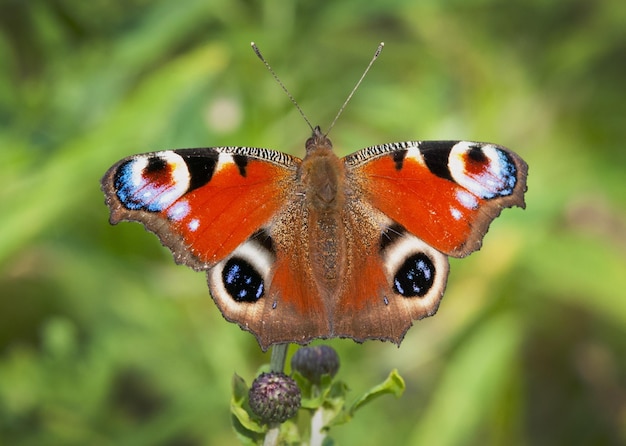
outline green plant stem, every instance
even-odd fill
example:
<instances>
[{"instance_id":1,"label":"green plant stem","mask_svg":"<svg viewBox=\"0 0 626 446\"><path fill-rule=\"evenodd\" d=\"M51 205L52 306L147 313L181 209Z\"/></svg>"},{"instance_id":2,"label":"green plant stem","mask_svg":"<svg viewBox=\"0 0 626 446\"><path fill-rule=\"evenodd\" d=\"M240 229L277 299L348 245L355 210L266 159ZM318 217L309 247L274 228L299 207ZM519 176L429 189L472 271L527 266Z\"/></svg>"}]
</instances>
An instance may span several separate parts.
<instances>
[{"instance_id":1,"label":"green plant stem","mask_svg":"<svg viewBox=\"0 0 626 446\"><path fill-rule=\"evenodd\" d=\"M277 344L272 347L270 363L270 370L274 372L283 372L289 343L285 344ZM263 446L277 446L280 432L280 425L273 425L267 432L265 436Z\"/></svg>"},{"instance_id":2,"label":"green plant stem","mask_svg":"<svg viewBox=\"0 0 626 446\"><path fill-rule=\"evenodd\" d=\"M289 343L283 344L277 344L272 347L270 363L270 367L271 371L276 372L283 372Z\"/></svg>"}]
</instances>

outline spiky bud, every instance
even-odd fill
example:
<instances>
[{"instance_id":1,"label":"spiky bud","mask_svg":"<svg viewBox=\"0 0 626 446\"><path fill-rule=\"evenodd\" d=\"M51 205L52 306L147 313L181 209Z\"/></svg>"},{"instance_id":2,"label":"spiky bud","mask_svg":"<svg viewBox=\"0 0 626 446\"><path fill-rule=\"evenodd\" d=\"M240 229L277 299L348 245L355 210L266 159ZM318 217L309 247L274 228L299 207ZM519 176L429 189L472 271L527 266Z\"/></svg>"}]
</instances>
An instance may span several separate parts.
<instances>
[{"instance_id":1,"label":"spiky bud","mask_svg":"<svg viewBox=\"0 0 626 446\"><path fill-rule=\"evenodd\" d=\"M337 373L340 365L338 355L334 349L326 345L318 345L320 346L304 347L299 349L293 356L291 360L291 364L292 370L297 371L304 377L314 384L320 384L322 376L326 374L332 377Z\"/></svg>"},{"instance_id":2,"label":"spiky bud","mask_svg":"<svg viewBox=\"0 0 626 446\"><path fill-rule=\"evenodd\" d=\"M251 409L259 418L263 423L281 423L294 416L297 412L300 406L301 400L301 393L295 381L285 374L278 372L270 372L268 373L263 373L254 380L249 391L249 404Z\"/></svg>"}]
</instances>

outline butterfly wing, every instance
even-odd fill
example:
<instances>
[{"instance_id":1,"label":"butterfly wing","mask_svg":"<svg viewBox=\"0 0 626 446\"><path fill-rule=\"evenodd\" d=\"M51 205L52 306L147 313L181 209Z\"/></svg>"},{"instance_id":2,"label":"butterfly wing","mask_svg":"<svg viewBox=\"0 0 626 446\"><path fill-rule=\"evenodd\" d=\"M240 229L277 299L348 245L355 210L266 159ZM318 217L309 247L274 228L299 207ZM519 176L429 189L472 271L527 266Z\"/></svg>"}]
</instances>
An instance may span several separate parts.
<instances>
[{"instance_id":1,"label":"butterfly wing","mask_svg":"<svg viewBox=\"0 0 626 446\"><path fill-rule=\"evenodd\" d=\"M443 141L397 143L367 148L344 158L350 203L344 218L349 231L360 235L348 244L347 263L349 267L332 314L333 335L361 340L382 338L399 344L414 320L435 314L446 286L449 269L447 255L462 257L478 249L491 221L500 214L502 208L515 205L524 207L527 166L519 156L500 146L477 143Z\"/></svg>"},{"instance_id":2,"label":"butterfly wing","mask_svg":"<svg viewBox=\"0 0 626 446\"><path fill-rule=\"evenodd\" d=\"M307 223L307 211L303 196L297 188L290 191L295 195L274 217L269 224L255 234L208 272L209 287L213 298L227 320L238 323L243 329L253 333L264 351L273 344L296 342L307 343L316 338L330 336L329 319L326 307L312 274L313 270L309 253L310 240Z\"/></svg>"},{"instance_id":3,"label":"butterfly wing","mask_svg":"<svg viewBox=\"0 0 626 446\"><path fill-rule=\"evenodd\" d=\"M307 259L306 254L297 252L303 229L297 220L293 226L301 228L286 238L289 210L294 206L297 170L301 160L280 152L246 147L221 147L164 151L132 156L122 160L109 169L101 181L111 213L110 220L113 225L123 220L139 222L158 236L163 244L171 250L177 263L188 265L197 270L207 270L210 293L226 319L255 334L264 348L275 342L294 340L306 333L327 333L327 318L311 296L311 287L302 271L305 267L292 259Z\"/></svg>"},{"instance_id":4,"label":"butterfly wing","mask_svg":"<svg viewBox=\"0 0 626 446\"><path fill-rule=\"evenodd\" d=\"M526 189L527 165L517 154L503 147L492 144L460 141L427 141L396 143L366 148L345 158L352 180L366 201L429 245L450 256L463 257L480 248L482 240L492 220L498 216L503 208L514 206L525 207L524 196Z\"/></svg>"},{"instance_id":5,"label":"butterfly wing","mask_svg":"<svg viewBox=\"0 0 626 446\"><path fill-rule=\"evenodd\" d=\"M435 314L445 288L449 269L447 257L412 234L358 196L353 196L344 216L347 228L346 232L354 235L347 240L346 253L346 270L331 315L334 336L351 338L360 342L370 339L388 340L399 344L414 321Z\"/></svg>"},{"instance_id":6,"label":"butterfly wing","mask_svg":"<svg viewBox=\"0 0 626 446\"><path fill-rule=\"evenodd\" d=\"M102 188L111 212L110 223L115 224L122 220L139 222L159 237L162 243L171 250L177 263L185 264L199 270L212 267L269 221L274 214L285 204L300 160L280 152L244 147L221 147L219 148L185 149L136 155L122 160L110 168L102 179Z\"/></svg>"}]
</instances>

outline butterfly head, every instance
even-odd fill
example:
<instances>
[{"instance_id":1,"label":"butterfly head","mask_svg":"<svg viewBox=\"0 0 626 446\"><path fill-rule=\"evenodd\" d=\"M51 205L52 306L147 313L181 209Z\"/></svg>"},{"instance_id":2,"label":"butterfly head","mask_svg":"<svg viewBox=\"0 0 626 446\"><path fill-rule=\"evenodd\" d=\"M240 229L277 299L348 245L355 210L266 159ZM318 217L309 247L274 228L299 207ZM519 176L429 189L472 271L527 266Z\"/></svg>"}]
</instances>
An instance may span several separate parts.
<instances>
[{"instance_id":1,"label":"butterfly head","mask_svg":"<svg viewBox=\"0 0 626 446\"><path fill-rule=\"evenodd\" d=\"M308 138L305 145L307 157L315 153L324 152L328 152L332 151L332 143L328 137L321 130L319 126L316 126L313 130L312 136Z\"/></svg>"}]
</instances>

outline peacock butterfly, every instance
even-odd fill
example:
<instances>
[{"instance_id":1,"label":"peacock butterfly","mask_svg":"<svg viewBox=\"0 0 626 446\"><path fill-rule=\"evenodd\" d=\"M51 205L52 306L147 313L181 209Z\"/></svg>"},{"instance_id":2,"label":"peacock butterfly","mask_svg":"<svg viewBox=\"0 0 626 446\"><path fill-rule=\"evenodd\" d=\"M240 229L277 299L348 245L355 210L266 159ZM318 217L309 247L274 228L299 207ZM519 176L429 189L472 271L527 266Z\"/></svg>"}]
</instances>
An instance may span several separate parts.
<instances>
[{"instance_id":1,"label":"peacock butterfly","mask_svg":"<svg viewBox=\"0 0 626 446\"><path fill-rule=\"evenodd\" d=\"M391 143L365 148L343 158L337 157L327 136L316 126L306 144L306 157L300 159L278 151L248 147L220 147L169 150L131 156L116 163L105 173L102 182L112 225L124 220L141 222L171 250L176 262L207 272L210 293L225 318L254 334L263 350L274 344L292 342L304 344L316 338L345 337L359 342L374 338L399 344L414 321L436 313L446 285L449 268L447 256L464 257L479 248L491 222L506 207L525 207L527 165L516 153L496 144L461 141L412 141Z\"/></svg>"}]
</instances>

